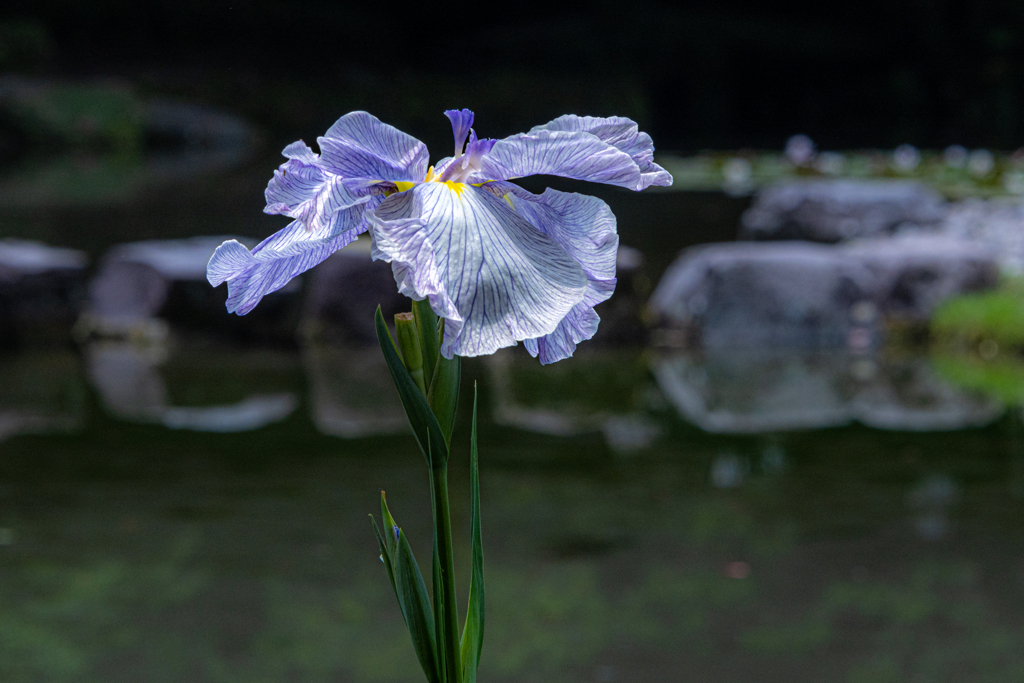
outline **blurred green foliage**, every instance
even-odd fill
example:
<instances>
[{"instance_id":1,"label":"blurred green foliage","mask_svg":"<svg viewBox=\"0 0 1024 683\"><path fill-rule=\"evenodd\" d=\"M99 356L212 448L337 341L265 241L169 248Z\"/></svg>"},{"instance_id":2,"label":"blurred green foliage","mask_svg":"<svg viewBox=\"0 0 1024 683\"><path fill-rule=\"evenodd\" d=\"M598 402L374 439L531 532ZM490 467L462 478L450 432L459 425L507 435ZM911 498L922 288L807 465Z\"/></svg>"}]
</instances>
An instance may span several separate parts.
<instances>
[{"instance_id":1,"label":"blurred green foliage","mask_svg":"<svg viewBox=\"0 0 1024 683\"><path fill-rule=\"evenodd\" d=\"M966 353L938 353L931 360L942 377L959 386L988 394L1009 405L1018 406L1024 405L1024 360L1015 354L1005 354L993 359L983 359L974 354Z\"/></svg>"},{"instance_id":2,"label":"blurred green foliage","mask_svg":"<svg viewBox=\"0 0 1024 683\"><path fill-rule=\"evenodd\" d=\"M37 148L47 151L69 147L105 150L121 155L132 155L141 150L144 134L143 106L127 86L120 84L93 83L29 82L9 81L0 90L0 107L8 123L29 139Z\"/></svg>"},{"instance_id":3,"label":"blurred green foliage","mask_svg":"<svg viewBox=\"0 0 1024 683\"><path fill-rule=\"evenodd\" d=\"M954 297L944 302L935 312L931 321L931 334L939 342L947 345L974 346L987 340L1007 349L1018 349L1024 346L1024 277L1004 278L996 290Z\"/></svg>"}]
</instances>

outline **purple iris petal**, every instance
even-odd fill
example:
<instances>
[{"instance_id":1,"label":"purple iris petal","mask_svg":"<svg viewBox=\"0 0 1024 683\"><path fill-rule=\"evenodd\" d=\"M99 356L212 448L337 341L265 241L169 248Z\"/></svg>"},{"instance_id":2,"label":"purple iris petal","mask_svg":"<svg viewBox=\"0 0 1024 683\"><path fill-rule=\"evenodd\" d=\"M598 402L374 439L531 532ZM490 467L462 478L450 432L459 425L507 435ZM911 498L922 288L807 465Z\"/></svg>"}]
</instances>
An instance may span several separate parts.
<instances>
[{"instance_id":1,"label":"purple iris petal","mask_svg":"<svg viewBox=\"0 0 1024 683\"><path fill-rule=\"evenodd\" d=\"M340 118L318 141L321 151L319 163L324 170L347 179L367 179L373 181L395 181L418 182L423 180L428 169L429 155L426 146L421 142L365 112L352 112Z\"/></svg>"},{"instance_id":2,"label":"purple iris petal","mask_svg":"<svg viewBox=\"0 0 1024 683\"><path fill-rule=\"evenodd\" d=\"M339 213L348 208L367 201L367 192L353 192L344 185L340 177L323 171L316 163L318 158L301 140L286 147L283 154L290 159L277 170L268 185L265 194L267 205L263 212L289 216L304 224L309 231L335 233L334 222Z\"/></svg>"},{"instance_id":3,"label":"purple iris petal","mask_svg":"<svg viewBox=\"0 0 1024 683\"><path fill-rule=\"evenodd\" d=\"M446 357L482 355L521 341L544 364L571 356L578 343L593 336L600 320L593 307L608 298L615 289L615 256L618 243L614 216L605 204L596 198L550 190L536 196L506 181L518 177L545 173L638 189L672 183L669 174L653 162L653 143L630 119L565 116L523 134L497 141L476 138L471 110L445 111L453 127L456 155L438 162L433 179L445 182L425 182L429 158L424 144L366 113L357 111L342 117L319 140L320 156L300 141L283 150L287 160L266 187L266 212L291 216L295 221L250 251L234 240L221 245L210 260L207 277L213 285L229 282L228 310L245 315L264 297L370 229L372 258L390 261L400 292L418 300L427 299L436 313L446 319L442 352Z\"/></svg>"},{"instance_id":4,"label":"purple iris petal","mask_svg":"<svg viewBox=\"0 0 1024 683\"><path fill-rule=\"evenodd\" d=\"M480 188L461 184L425 183L387 198L373 214L374 253L391 261L400 292L417 300L428 299L437 314L447 319L441 352L447 357L485 355L523 340L550 334L574 306L585 298L586 278L580 266L556 240L544 234L511 209L507 202Z\"/></svg>"},{"instance_id":5,"label":"purple iris petal","mask_svg":"<svg viewBox=\"0 0 1024 683\"><path fill-rule=\"evenodd\" d=\"M448 110L444 112L445 116L450 120L453 130L455 145L455 151L454 155L456 158L461 155L468 135L472 127L474 119L474 113L468 109L460 110Z\"/></svg>"},{"instance_id":6,"label":"purple iris petal","mask_svg":"<svg viewBox=\"0 0 1024 683\"><path fill-rule=\"evenodd\" d=\"M642 181L639 167L630 156L589 133L581 132L540 130L533 132L514 135L496 142L489 153L480 162L480 180L505 180L533 175L555 175L576 179L610 184L637 190Z\"/></svg>"},{"instance_id":7,"label":"purple iris petal","mask_svg":"<svg viewBox=\"0 0 1024 683\"><path fill-rule=\"evenodd\" d=\"M533 357L538 358L541 364L550 364L571 357L575 351L578 343L592 338L597 331L600 318L591 306L581 303L573 307L553 333L538 338L525 340L522 344Z\"/></svg>"},{"instance_id":8,"label":"purple iris petal","mask_svg":"<svg viewBox=\"0 0 1024 683\"><path fill-rule=\"evenodd\" d=\"M488 189L493 192L507 191L508 200L520 215L544 233L557 240L581 266L587 277L587 287L583 301L576 305L550 334L523 343L527 350L545 365L571 356L579 342L589 339L595 334L600 320L593 307L609 298L614 291L616 282L616 259L618 243L615 218L609 207L600 199L575 193L566 193L548 189L541 195L535 195L509 183L492 183Z\"/></svg>"},{"instance_id":9,"label":"purple iris petal","mask_svg":"<svg viewBox=\"0 0 1024 683\"><path fill-rule=\"evenodd\" d=\"M208 265L207 278L213 287L228 282L227 310L243 316L253 309L264 296L281 288L296 276L318 264L335 252L355 240L358 235L367 229L366 213L378 204L384 197L372 196L364 198L365 204L357 204L335 213L330 223L312 231L303 223L296 220L255 247L251 252L235 240L227 241L217 248Z\"/></svg>"},{"instance_id":10,"label":"purple iris petal","mask_svg":"<svg viewBox=\"0 0 1024 683\"><path fill-rule=\"evenodd\" d=\"M653 162L654 145L650 135L639 131L637 123L625 117L582 117L574 115L564 115L546 124L532 128L531 133L541 130L566 131L575 131L589 133L610 145L630 155L637 164L642 176L641 190L652 185L669 186L672 182L672 176L661 167Z\"/></svg>"}]
</instances>

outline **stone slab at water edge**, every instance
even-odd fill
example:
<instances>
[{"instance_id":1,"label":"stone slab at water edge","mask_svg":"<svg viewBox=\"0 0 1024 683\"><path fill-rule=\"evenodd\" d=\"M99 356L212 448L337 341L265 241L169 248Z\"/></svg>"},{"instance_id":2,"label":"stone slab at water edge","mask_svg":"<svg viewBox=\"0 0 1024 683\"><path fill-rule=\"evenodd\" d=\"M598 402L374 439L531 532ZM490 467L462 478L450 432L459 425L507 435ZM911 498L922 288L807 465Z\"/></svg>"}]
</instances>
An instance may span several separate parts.
<instances>
[{"instance_id":1,"label":"stone slab at water edge","mask_svg":"<svg viewBox=\"0 0 1024 683\"><path fill-rule=\"evenodd\" d=\"M87 257L83 252L55 247L32 241L8 239L0 241L0 347L10 347L69 342L72 328L81 310L85 295Z\"/></svg>"},{"instance_id":2,"label":"stone slab at water edge","mask_svg":"<svg viewBox=\"0 0 1024 683\"><path fill-rule=\"evenodd\" d=\"M886 319L926 322L937 305L952 295L989 288L997 283L999 267L996 254L980 245L937 236L906 238L883 238L833 246L798 241L767 243L740 242L708 245L685 250L666 272L649 302L649 311L663 328L659 337L670 345L729 349L849 349L862 352L880 343Z\"/></svg>"},{"instance_id":3,"label":"stone slab at water edge","mask_svg":"<svg viewBox=\"0 0 1024 683\"><path fill-rule=\"evenodd\" d=\"M935 225L945 217L945 201L938 191L921 183L903 180L830 180L824 179L787 182L766 187L758 193L753 204L742 217L741 239L768 240L797 239L828 243L834 243L854 238L887 234L906 224L921 226Z\"/></svg>"},{"instance_id":4,"label":"stone slab at water edge","mask_svg":"<svg viewBox=\"0 0 1024 683\"><path fill-rule=\"evenodd\" d=\"M112 247L102 259L99 270L90 285L88 304L78 328L83 336L122 338L159 338L166 334L168 326L217 333L239 340L289 341L294 339L298 321L298 297L301 291L301 280L268 297L270 305L244 318L224 316L226 293L225 288L211 289L206 280L206 267L213 249L224 240L223 236L202 237L174 240L155 240L122 244Z\"/></svg>"}]
</instances>

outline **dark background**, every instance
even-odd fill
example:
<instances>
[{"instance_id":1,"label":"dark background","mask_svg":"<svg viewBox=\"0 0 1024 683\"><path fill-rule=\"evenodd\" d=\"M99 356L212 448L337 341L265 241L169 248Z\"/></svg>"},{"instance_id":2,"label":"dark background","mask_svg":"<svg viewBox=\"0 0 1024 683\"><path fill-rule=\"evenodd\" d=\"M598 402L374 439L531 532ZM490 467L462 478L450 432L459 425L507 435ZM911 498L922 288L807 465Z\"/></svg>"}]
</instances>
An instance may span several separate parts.
<instances>
[{"instance_id":1,"label":"dark background","mask_svg":"<svg viewBox=\"0 0 1024 683\"><path fill-rule=\"evenodd\" d=\"M491 137L510 134L565 112L630 115L640 121L664 150L689 151L707 148L779 148L790 135L801 131L826 148L890 147L904 142L932 148L955 143L1012 150L1022 144L1019 115L1024 88L1024 3L1007 0L964 2L929 0L794 1L770 4L719 0L713 3L591 2L578 4L466 3L283 2L279 0L15 1L0 9L6 40L0 40L0 70L42 76L123 78L144 93L168 94L226 107L243 114L271 133L272 141L314 137L346 110L363 107L430 143L447 144L448 130L439 110L464 106L476 109L478 132Z\"/></svg>"}]
</instances>

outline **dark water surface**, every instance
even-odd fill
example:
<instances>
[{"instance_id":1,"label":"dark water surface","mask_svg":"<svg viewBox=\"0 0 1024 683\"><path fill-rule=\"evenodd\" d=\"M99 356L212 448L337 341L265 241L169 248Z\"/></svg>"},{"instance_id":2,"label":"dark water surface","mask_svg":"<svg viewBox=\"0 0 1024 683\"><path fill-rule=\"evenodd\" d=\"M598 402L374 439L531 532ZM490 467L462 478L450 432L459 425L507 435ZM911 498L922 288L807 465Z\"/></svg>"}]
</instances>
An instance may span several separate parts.
<instances>
[{"instance_id":1,"label":"dark water surface","mask_svg":"<svg viewBox=\"0 0 1024 683\"><path fill-rule=\"evenodd\" d=\"M930 358L850 359L810 359L750 364L661 355L646 349L608 349L596 344L571 360L543 370L519 351L465 362L463 375L480 383L482 489L488 599L482 682L656 681L1021 681L1024 677L1024 431L1019 412L949 383ZM95 343L82 348L7 351L0 364L0 681L411 682L421 677L368 524L382 488L422 561L430 555L429 497L425 470L375 348L239 348L176 334L166 346ZM278 222L259 214L262 168L109 207L6 210L3 233L86 249L95 256L118 241L212 233L267 234ZM643 250L654 278L683 245L731 237L741 204L717 195L604 193L618 214L623 242ZM452 466L460 587L468 577L467 438L471 383L465 383ZM939 432L943 420L972 427ZM920 416L950 415L929 426Z\"/></svg>"}]
</instances>

